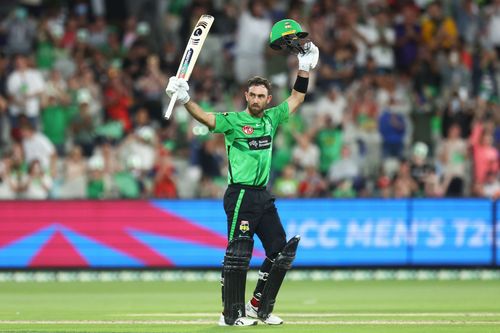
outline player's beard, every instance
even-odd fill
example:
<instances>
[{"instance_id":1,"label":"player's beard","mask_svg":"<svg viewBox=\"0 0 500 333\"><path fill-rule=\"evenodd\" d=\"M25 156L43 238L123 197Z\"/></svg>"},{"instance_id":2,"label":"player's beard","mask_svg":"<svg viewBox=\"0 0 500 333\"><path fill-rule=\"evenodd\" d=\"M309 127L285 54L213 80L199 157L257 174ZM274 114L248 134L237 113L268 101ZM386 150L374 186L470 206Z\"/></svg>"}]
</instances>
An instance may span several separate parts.
<instances>
[{"instance_id":1,"label":"player's beard","mask_svg":"<svg viewBox=\"0 0 500 333\"><path fill-rule=\"evenodd\" d=\"M263 112L264 110L264 106L262 106L256 103L255 103L251 105L249 103L248 108L248 109L251 115L255 117L262 117Z\"/></svg>"}]
</instances>

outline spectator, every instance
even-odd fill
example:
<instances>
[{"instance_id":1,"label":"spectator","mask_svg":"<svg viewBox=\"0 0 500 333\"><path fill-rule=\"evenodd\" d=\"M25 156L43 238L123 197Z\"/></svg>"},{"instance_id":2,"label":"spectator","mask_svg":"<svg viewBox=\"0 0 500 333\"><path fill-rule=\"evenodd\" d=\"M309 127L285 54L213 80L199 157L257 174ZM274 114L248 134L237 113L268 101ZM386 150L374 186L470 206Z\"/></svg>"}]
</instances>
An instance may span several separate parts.
<instances>
[{"instance_id":1,"label":"spectator","mask_svg":"<svg viewBox=\"0 0 500 333\"><path fill-rule=\"evenodd\" d=\"M420 142L416 142L413 147L410 162L410 169L411 175L417 184L418 188L418 195L423 196L426 190L426 187L429 182L435 182L435 178L432 177L435 173L435 167L428 162L428 157L429 149L426 143Z\"/></svg>"},{"instance_id":2,"label":"spectator","mask_svg":"<svg viewBox=\"0 0 500 333\"><path fill-rule=\"evenodd\" d=\"M492 144L493 142L493 138L489 128L487 127L481 122L476 121L473 127L470 139L470 144L472 148L474 167L474 181L477 185L482 186L486 179L487 173L498 173L499 169L499 159L498 152Z\"/></svg>"},{"instance_id":3,"label":"spectator","mask_svg":"<svg viewBox=\"0 0 500 333\"><path fill-rule=\"evenodd\" d=\"M421 39L421 28L418 22L418 9L410 4L403 7L402 13L403 17L403 22L399 23L395 26L396 44L395 51L395 55L397 68L403 72L409 73L417 59L419 46Z\"/></svg>"},{"instance_id":4,"label":"spectator","mask_svg":"<svg viewBox=\"0 0 500 333\"><path fill-rule=\"evenodd\" d=\"M378 196L385 199L390 198L393 196L393 191L391 182L391 178L387 175L382 170L376 182L376 187L378 191Z\"/></svg>"},{"instance_id":5,"label":"spectator","mask_svg":"<svg viewBox=\"0 0 500 333\"><path fill-rule=\"evenodd\" d=\"M14 143L11 151L9 155L9 160L5 161L3 178L6 183L6 194L8 198L15 199L20 199L24 198L24 193L26 189L26 185L28 180L27 167L24 157L23 149L22 144Z\"/></svg>"},{"instance_id":6,"label":"spectator","mask_svg":"<svg viewBox=\"0 0 500 333\"><path fill-rule=\"evenodd\" d=\"M125 23L125 27L123 35L122 46L124 49L128 50L134 43L137 39L138 38L137 31L137 21L135 17L133 16L129 16L131 17L128 17Z\"/></svg>"},{"instance_id":7,"label":"spectator","mask_svg":"<svg viewBox=\"0 0 500 333\"><path fill-rule=\"evenodd\" d=\"M393 194L395 198L409 198L413 196L417 193L418 189L418 185L417 184L411 175L410 163L406 160L402 160L400 164L398 172L393 182L393 189L394 193Z\"/></svg>"},{"instance_id":8,"label":"spectator","mask_svg":"<svg viewBox=\"0 0 500 333\"><path fill-rule=\"evenodd\" d=\"M497 54L493 49L485 48L480 51L482 52L475 55L473 63L472 80L472 93L474 96L478 96L486 100L494 98L498 100L499 96L499 89L496 77L498 59Z\"/></svg>"},{"instance_id":9,"label":"spectator","mask_svg":"<svg viewBox=\"0 0 500 333\"><path fill-rule=\"evenodd\" d=\"M55 147L45 135L38 131L30 124L26 123L21 127L22 145L26 162L29 166L34 161L38 161L43 171L56 175L56 168L57 156Z\"/></svg>"},{"instance_id":10,"label":"spectator","mask_svg":"<svg viewBox=\"0 0 500 333\"><path fill-rule=\"evenodd\" d=\"M326 95L321 97L316 104L316 115L323 120L329 117L331 120L334 126L341 125L344 119L345 114L347 107L347 101L338 86L334 85L331 85Z\"/></svg>"},{"instance_id":11,"label":"spectator","mask_svg":"<svg viewBox=\"0 0 500 333\"><path fill-rule=\"evenodd\" d=\"M290 164L285 167L281 176L277 178L273 186L275 194L281 197L294 198L298 196L299 182L296 178L296 171L293 165Z\"/></svg>"},{"instance_id":12,"label":"spectator","mask_svg":"<svg viewBox=\"0 0 500 333\"><path fill-rule=\"evenodd\" d=\"M11 200L16 198L15 193L11 186L11 183L9 178L10 174L10 170L12 162L11 153L6 151L2 156L2 160L0 160L0 200Z\"/></svg>"},{"instance_id":13,"label":"spectator","mask_svg":"<svg viewBox=\"0 0 500 333\"><path fill-rule=\"evenodd\" d=\"M43 200L48 198L50 194L53 184L52 179L48 173L44 172L39 161L38 160L34 160L30 163L28 177L26 185L26 190L24 194L24 198L27 199Z\"/></svg>"},{"instance_id":14,"label":"spectator","mask_svg":"<svg viewBox=\"0 0 500 333\"><path fill-rule=\"evenodd\" d=\"M147 64L147 59L150 52L146 44L143 40L139 39L134 42L123 61L123 66L122 66L124 74L125 74L132 79L135 80L142 75L145 71Z\"/></svg>"},{"instance_id":15,"label":"spectator","mask_svg":"<svg viewBox=\"0 0 500 333\"><path fill-rule=\"evenodd\" d=\"M38 127L38 119L40 111L40 99L44 90L44 81L42 75L37 69L33 69L29 67L27 57L19 53L15 58L15 69L9 76L7 80L7 91L10 101L9 112L11 119L11 123L10 124L12 128L18 128L19 124L19 116L22 114L26 115L34 127Z\"/></svg>"},{"instance_id":16,"label":"spectator","mask_svg":"<svg viewBox=\"0 0 500 333\"><path fill-rule=\"evenodd\" d=\"M374 98L374 91L370 89L359 92L360 97L356 99L353 103L352 108L352 114L353 120L358 128L364 133L368 132L372 132L377 130L378 111L379 108Z\"/></svg>"},{"instance_id":17,"label":"spectator","mask_svg":"<svg viewBox=\"0 0 500 333\"><path fill-rule=\"evenodd\" d=\"M500 0L493 0L491 6L487 10L488 19L487 24L487 35L489 44L493 46L496 50L497 54L500 55Z\"/></svg>"},{"instance_id":18,"label":"spectator","mask_svg":"<svg viewBox=\"0 0 500 333\"><path fill-rule=\"evenodd\" d=\"M168 79L161 71L159 65L159 58L155 55L148 57L146 74L142 76L137 80L136 88L141 95L142 99L146 108L150 111L150 117L161 121L163 114L163 107L162 102L164 94L164 88L166 86Z\"/></svg>"},{"instance_id":19,"label":"spectator","mask_svg":"<svg viewBox=\"0 0 500 333\"><path fill-rule=\"evenodd\" d=\"M104 17L98 16L95 20L93 24L90 25L88 43L92 46L96 48L101 49L105 47L108 41L108 29L106 21Z\"/></svg>"},{"instance_id":20,"label":"spectator","mask_svg":"<svg viewBox=\"0 0 500 333\"><path fill-rule=\"evenodd\" d=\"M320 153L319 149L315 144L311 142L311 137L307 134L302 135L297 135L296 138L298 144L293 148L292 153L293 159L297 167L301 170L303 170L309 167L318 168L319 164L320 157Z\"/></svg>"},{"instance_id":21,"label":"spectator","mask_svg":"<svg viewBox=\"0 0 500 333\"><path fill-rule=\"evenodd\" d=\"M69 126L69 117L67 113L67 109L64 107L63 103L55 91L51 91L42 98L42 111L41 120L43 132L54 145L59 156L63 156L65 153L65 147Z\"/></svg>"},{"instance_id":22,"label":"spectator","mask_svg":"<svg viewBox=\"0 0 500 333\"><path fill-rule=\"evenodd\" d=\"M109 83L104 93L106 109L106 115L110 120L119 121L127 132L131 130L131 125L132 125L129 114L129 108L132 104L132 94L130 90L123 81L122 73L116 70L110 70L109 75Z\"/></svg>"},{"instance_id":23,"label":"spectator","mask_svg":"<svg viewBox=\"0 0 500 333\"><path fill-rule=\"evenodd\" d=\"M136 132L140 130L141 128L145 127L153 129L157 128L157 124L151 121L148 110L144 107L140 107L136 112L135 114L133 126Z\"/></svg>"},{"instance_id":24,"label":"spectator","mask_svg":"<svg viewBox=\"0 0 500 333\"><path fill-rule=\"evenodd\" d=\"M139 169L146 174L148 174L152 171L155 164L156 154L155 146L157 141L156 135L153 129L149 127L143 127L138 129L136 133L129 134L122 144L119 149L119 157L122 162L122 165L126 165L127 161L132 163L133 161L129 157L137 157L140 162L140 166Z\"/></svg>"},{"instance_id":25,"label":"spectator","mask_svg":"<svg viewBox=\"0 0 500 333\"><path fill-rule=\"evenodd\" d=\"M246 103L234 81L245 82L250 74L272 74L275 95L282 95L288 78L280 74L295 59L284 54L266 58L269 31L272 23L284 17L295 19L321 49L319 68L311 73L308 95L300 114L296 114L274 138L272 183L287 195L306 197L321 196L347 197L375 195L382 197L442 196L459 197L469 194L494 197L498 173L498 166L500 95L498 83L500 0L492 0L485 4L470 0L433 2L425 1L333 1L313 0L309 3L280 1L214 2L197 0L187 5L180 0L170 6L165 30L153 19L136 24L143 5L128 1L122 5L131 14L126 21L113 14L113 26L108 26L103 11L95 11L83 0L74 5L67 1L55 7L44 2L31 8L36 15L28 16L23 7L0 21L0 99L0 152L5 158L0 167L0 196L23 199L27 194L29 177L20 142L29 142L19 132L29 124L46 135L63 159L68 148L68 158L52 171L54 182L50 198L83 198L89 196L95 198L142 197L222 197L227 166L223 138L212 138L205 128L192 126L179 111L168 123L162 117L164 79L176 73L184 35L187 39L200 13L209 13L217 17L210 35L209 47L190 77L192 93L199 97L206 112L232 112L244 109ZM345 144L351 147L358 167L359 178L335 180L334 188L327 188L331 166L343 164L342 149ZM407 153L406 147L423 146L418 142L426 142L426 158L418 162L410 150L410 161L398 163ZM277 178L290 163L297 163L294 179ZM37 159L38 149L27 150L26 158ZM147 132L153 132L154 140L149 141ZM472 156L470 169L467 154L470 150ZM186 181L175 184L176 176ZM125 154L116 147L127 147ZM406 168L415 179L408 179Z\"/></svg>"},{"instance_id":26,"label":"spectator","mask_svg":"<svg viewBox=\"0 0 500 333\"><path fill-rule=\"evenodd\" d=\"M116 142L112 139L105 137L98 137L96 140L96 145L93 156L97 156L103 160L104 166L104 172L111 175L112 174L123 169L123 165L125 165L125 160L122 161L119 155L119 148L116 147Z\"/></svg>"},{"instance_id":27,"label":"spectator","mask_svg":"<svg viewBox=\"0 0 500 333\"><path fill-rule=\"evenodd\" d=\"M217 143L215 139L205 138L201 144L201 149L199 150L197 159L201 168L202 175L211 179L221 177L222 173L222 164L223 160L217 152Z\"/></svg>"},{"instance_id":28,"label":"spectator","mask_svg":"<svg viewBox=\"0 0 500 333\"><path fill-rule=\"evenodd\" d=\"M155 197L160 198L168 198L170 199L177 198L177 190L173 175L174 173L174 168L171 164L168 157L162 157L160 161L155 177L154 186L153 192Z\"/></svg>"},{"instance_id":29,"label":"spectator","mask_svg":"<svg viewBox=\"0 0 500 333\"><path fill-rule=\"evenodd\" d=\"M94 156L89 159L88 169L89 167L89 172L86 189L86 197L89 199L99 199L112 198L112 181L109 175L105 172L104 165L104 160L99 156Z\"/></svg>"},{"instance_id":30,"label":"spectator","mask_svg":"<svg viewBox=\"0 0 500 333\"><path fill-rule=\"evenodd\" d=\"M452 124L457 124L460 128L461 137L466 138L471 135L471 124L475 113L483 115L485 114L487 106L485 101L478 97L474 105L468 104L469 102L464 96L460 96L458 92L452 93L452 95L447 104L442 117L442 132L443 136L447 135L449 128ZM471 110L473 105L475 110Z\"/></svg>"},{"instance_id":31,"label":"spectator","mask_svg":"<svg viewBox=\"0 0 500 333\"><path fill-rule=\"evenodd\" d=\"M500 198L500 173L490 172L486 175L484 184L480 185L478 185L477 194L483 197L487 197L496 200Z\"/></svg>"},{"instance_id":32,"label":"spectator","mask_svg":"<svg viewBox=\"0 0 500 333\"><path fill-rule=\"evenodd\" d=\"M367 25L358 26L358 35L365 46L368 50L368 55L372 57L374 60L378 70L383 72L392 71L395 66L393 47L395 45L396 39L395 31L390 25L387 9L382 7L374 7L373 12L373 17L369 20Z\"/></svg>"},{"instance_id":33,"label":"spectator","mask_svg":"<svg viewBox=\"0 0 500 333\"><path fill-rule=\"evenodd\" d=\"M356 158L352 155L351 148L345 143L342 148L342 153L340 159L332 163L328 175L328 179L331 185L335 187L341 183L345 180L351 181L351 185L354 182L359 182L361 174L360 167Z\"/></svg>"},{"instance_id":34,"label":"spectator","mask_svg":"<svg viewBox=\"0 0 500 333\"><path fill-rule=\"evenodd\" d=\"M33 49L34 43L36 36L36 24L28 15L28 11L23 7L17 7L14 11L1 25L1 29L6 31L6 47L5 51L11 54L29 54Z\"/></svg>"},{"instance_id":35,"label":"spectator","mask_svg":"<svg viewBox=\"0 0 500 333\"><path fill-rule=\"evenodd\" d=\"M321 60L318 71L318 87L324 90L327 90L329 86L335 85L341 89L345 89L352 83L355 76L355 65L356 47L352 41L351 31L343 28L339 30L337 40L333 43L327 44L327 48L320 55Z\"/></svg>"},{"instance_id":36,"label":"spectator","mask_svg":"<svg viewBox=\"0 0 500 333\"><path fill-rule=\"evenodd\" d=\"M481 15L478 4L472 0L463 0L461 1L454 1L451 3L454 8L454 15L456 19L456 23L460 37L465 43L469 45L473 45L480 36L480 31L483 25Z\"/></svg>"},{"instance_id":37,"label":"spectator","mask_svg":"<svg viewBox=\"0 0 500 333\"><path fill-rule=\"evenodd\" d=\"M456 24L452 17L444 16L442 6L439 1L432 1L427 7L427 14L422 23L422 37L424 45L432 52L437 52L451 49L453 47L458 43L458 33Z\"/></svg>"},{"instance_id":38,"label":"spectator","mask_svg":"<svg viewBox=\"0 0 500 333\"><path fill-rule=\"evenodd\" d=\"M467 99L466 94L473 89L473 85L471 84L472 70L472 56L463 44L459 43L457 47L450 50L447 61L441 67L441 75L443 79L443 84L447 89L457 91Z\"/></svg>"},{"instance_id":39,"label":"spectator","mask_svg":"<svg viewBox=\"0 0 500 333\"><path fill-rule=\"evenodd\" d=\"M74 143L82 147L84 157L90 157L93 153L95 142L96 135L95 126L95 119L90 112L90 102L91 98L89 94L81 94L78 99L79 107L79 113L72 119L71 126L71 131L74 139Z\"/></svg>"},{"instance_id":40,"label":"spectator","mask_svg":"<svg viewBox=\"0 0 500 333\"><path fill-rule=\"evenodd\" d=\"M65 24L64 33L60 42L60 46L63 48L70 50L75 46L77 39L78 22L77 21L74 17L69 17Z\"/></svg>"},{"instance_id":41,"label":"spectator","mask_svg":"<svg viewBox=\"0 0 500 333\"><path fill-rule=\"evenodd\" d=\"M442 80L436 58L430 50L429 48L421 47L414 67L412 71L415 94L417 95L419 104L422 105L431 104L441 91Z\"/></svg>"},{"instance_id":42,"label":"spectator","mask_svg":"<svg viewBox=\"0 0 500 333\"><path fill-rule=\"evenodd\" d=\"M379 130L382 137L382 150L384 158L391 157L402 158L403 156L404 140L406 128L404 117L402 115L395 112L389 108L382 110L382 114L379 120Z\"/></svg>"},{"instance_id":43,"label":"spectator","mask_svg":"<svg viewBox=\"0 0 500 333\"><path fill-rule=\"evenodd\" d=\"M238 27L236 35L235 58L235 68L234 70L237 82L241 84L245 83L252 75L262 75L266 74L265 67L264 51L269 37L269 32L272 26L272 22L266 15L266 8L264 2L260 0L252 0L248 2L248 8L243 11L238 20Z\"/></svg>"},{"instance_id":44,"label":"spectator","mask_svg":"<svg viewBox=\"0 0 500 333\"><path fill-rule=\"evenodd\" d=\"M449 129L447 137L442 142L438 150L439 159L442 165L444 179L446 184L448 181L451 185L453 183L456 188L453 192L453 196L461 196L463 192L464 183L466 179L466 172L467 164L466 166L467 154L467 143L461 136L461 130L459 124L452 124ZM451 189L449 185L447 193L451 194L450 191Z\"/></svg>"},{"instance_id":45,"label":"spectator","mask_svg":"<svg viewBox=\"0 0 500 333\"><path fill-rule=\"evenodd\" d=\"M343 133L341 127L334 126L330 117L328 117L323 121L319 119L319 124L314 128L312 132L315 136L317 144L320 150L320 160L319 169L322 174L327 174L331 164L339 159L341 155L341 150L343 142Z\"/></svg>"},{"instance_id":46,"label":"spectator","mask_svg":"<svg viewBox=\"0 0 500 333\"><path fill-rule=\"evenodd\" d=\"M86 196L87 172L87 164L83 156L82 149L80 146L76 145L70 151L67 157L64 161L63 167L64 173L63 178L63 182L59 191L60 197L64 199L84 199Z\"/></svg>"},{"instance_id":47,"label":"spectator","mask_svg":"<svg viewBox=\"0 0 500 333\"><path fill-rule=\"evenodd\" d=\"M332 193L333 197L336 198L355 198L356 196L356 192L354 188L353 189L353 184L351 180L344 179L339 182Z\"/></svg>"},{"instance_id":48,"label":"spectator","mask_svg":"<svg viewBox=\"0 0 500 333\"><path fill-rule=\"evenodd\" d=\"M316 167L312 166L305 167L305 174L303 178L300 182L298 191L300 197L310 198L319 197L325 196L328 187L326 182L321 176L318 172Z\"/></svg>"},{"instance_id":49,"label":"spectator","mask_svg":"<svg viewBox=\"0 0 500 333\"><path fill-rule=\"evenodd\" d=\"M9 139L8 131L8 127L7 114L8 108L7 77L7 71L9 62L7 56L0 51L0 151L2 146L2 145L7 143Z\"/></svg>"},{"instance_id":50,"label":"spectator","mask_svg":"<svg viewBox=\"0 0 500 333\"><path fill-rule=\"evenodd\" d=\"M137 199L146 194L146 187L144 181L144 167L140 157L136 155L128 155L125 164L126 168L113 174L113 181L118 197L125 199Z\"/></svg>"},{"instance_id":51,"label":"spectator","mask_svg":"<svg viewBox=\"0 0 500 333\"><path fill-rule=\"evenodd\" d=\"M46 73L50 71L53 67L56 55L55 49L56 37L50 24L50 20L48 16L46 16L41 18L41 21L38 26L37 36L36 55L36 64L38 68L42 73Z\"/></svg>"},{"instance_id":52,"label":"spectator","mask_svg":"<svg viewBox=\"0 0 500 333\"><path fill-rule=\"evenodd\" d=\"M79 82L78 89L76 92L77 100L85 99L89 105L89 112L95 120L96 124L101 124L103 121L103 98L102 89L100 85L96 81L94 72L89 68L85 67L82 71L81 76L81 81ZM90 95L90 98L87 96Z\"/></svg>"}]
</instances>

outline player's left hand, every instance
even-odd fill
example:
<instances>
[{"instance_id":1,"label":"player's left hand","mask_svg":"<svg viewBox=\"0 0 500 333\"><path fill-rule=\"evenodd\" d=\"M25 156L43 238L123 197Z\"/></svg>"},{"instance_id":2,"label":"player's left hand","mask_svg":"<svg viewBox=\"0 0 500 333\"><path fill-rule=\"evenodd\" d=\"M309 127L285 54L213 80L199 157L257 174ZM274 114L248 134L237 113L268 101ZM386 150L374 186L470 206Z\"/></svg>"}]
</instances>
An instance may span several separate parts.
<instances>
[{"instance_id":1,"label":"player's left hand","mask_svg":"<svg viewBox=\"0 0 500 333\"><path fill-rule=\"evenodd\" d=\"M319 51L318 47L311 42L309 42L306 46L308 49L305 54L301 54L301 53L298 54L299 66L299 70L307 71L307 72L315 68L318 62L319 58Z\"/></svg>"}]
</instances>

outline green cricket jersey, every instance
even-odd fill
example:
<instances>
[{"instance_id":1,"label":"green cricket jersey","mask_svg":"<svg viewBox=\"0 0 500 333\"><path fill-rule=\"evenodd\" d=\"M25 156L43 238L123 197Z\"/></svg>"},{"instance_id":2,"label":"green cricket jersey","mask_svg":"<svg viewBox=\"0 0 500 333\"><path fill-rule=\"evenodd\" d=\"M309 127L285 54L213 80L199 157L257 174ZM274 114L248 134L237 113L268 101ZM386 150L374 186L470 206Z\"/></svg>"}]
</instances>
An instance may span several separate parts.
<instances>
[{"instance_id":1,"label":"green cricket jersey","mask_svg":"<svg viewBox=\"0 0 500 333\"><path fill-rule=\"evenodd\" d=\"M287 121L289 117L289 112L288 103L285 101L279 105L265 110L262 118L253 117L246 112L237 112L219 113L215 114L215 127L211 132L224 134L229 165L228 170L228 184L236 183L245 185L260 186L266 186L269 180L272 152L272 142L278 126L280 124Z\"/></svg>"}]
</instances>

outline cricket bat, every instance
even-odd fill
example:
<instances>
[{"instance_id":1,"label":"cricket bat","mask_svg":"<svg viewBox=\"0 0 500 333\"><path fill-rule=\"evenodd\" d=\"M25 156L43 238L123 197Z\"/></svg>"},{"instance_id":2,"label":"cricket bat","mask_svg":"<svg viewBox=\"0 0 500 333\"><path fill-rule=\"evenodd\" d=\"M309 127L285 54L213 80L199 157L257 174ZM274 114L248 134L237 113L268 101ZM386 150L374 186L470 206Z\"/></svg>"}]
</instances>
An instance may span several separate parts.
<instances>
[{"instance_id":1,"label":"cricket bat","mask_svg":"<svg viewBox=\"0 0 500 333\"><path fill-rule=\"evenodd\" d=\"M176 76L184 79L188 81L197 59L201 51L203 44L214 21L214 17L210 15L202 15L198 21L190 37L181 60ZM170 118L177 97L177 93L174 93L171 97L168 107L164 115L166 119Z\"/></svg>"}]
</instances>

